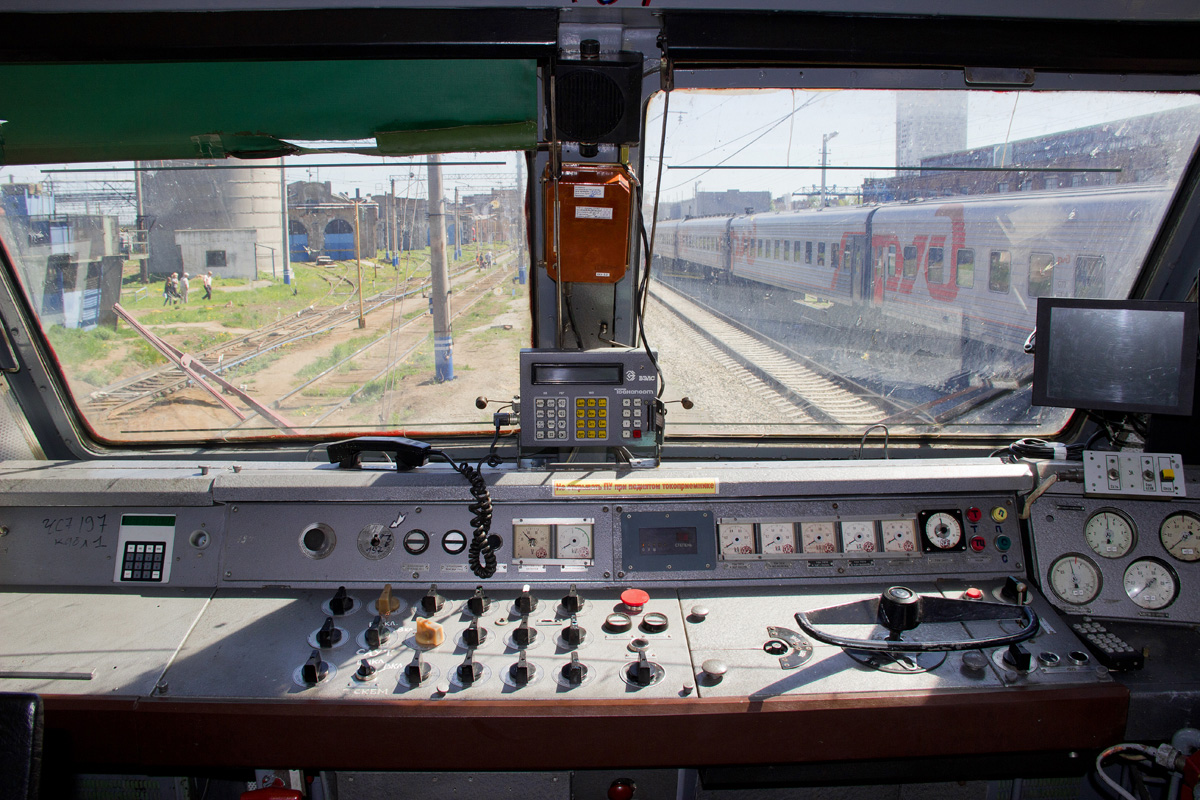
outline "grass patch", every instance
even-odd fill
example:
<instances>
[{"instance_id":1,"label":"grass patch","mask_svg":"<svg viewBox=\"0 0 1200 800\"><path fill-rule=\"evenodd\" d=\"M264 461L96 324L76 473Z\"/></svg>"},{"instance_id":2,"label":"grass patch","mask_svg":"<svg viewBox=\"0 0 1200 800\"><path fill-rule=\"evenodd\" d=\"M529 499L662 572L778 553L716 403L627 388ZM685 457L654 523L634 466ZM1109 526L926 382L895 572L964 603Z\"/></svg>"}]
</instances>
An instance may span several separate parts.
<instances>
[{"instance_id":1,"label":"grass patch","mask_svg":"<svg viewBox=\"0 0 1200 800\"><path fill-rule=\"evenodd\" d=\"M305 366L298 371L297 377L301 382L312 378L328 369L354 352L369 342L374 337L364 336L354 338L348 341L337 344L328 354Z\"/></svg>"}]
</instances>

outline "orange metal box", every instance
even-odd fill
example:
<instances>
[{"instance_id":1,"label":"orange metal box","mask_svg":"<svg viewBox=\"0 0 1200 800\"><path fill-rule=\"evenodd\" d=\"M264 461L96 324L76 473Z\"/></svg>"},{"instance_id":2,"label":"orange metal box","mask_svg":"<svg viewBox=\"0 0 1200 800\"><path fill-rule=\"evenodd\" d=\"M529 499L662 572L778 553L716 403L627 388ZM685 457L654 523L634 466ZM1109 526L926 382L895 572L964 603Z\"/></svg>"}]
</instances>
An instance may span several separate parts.
<instances>
[{"instance_id":1,"label":"orange metal box","mask_svg":"<svg viewBox=\"0 0 1200 800\"><path fill-rule=\"evenodd\" d=\"M630 220L633 180L624 165L579 163L563 165L557 195L561 204L559 238L562 251L562 278L567 282L614 283L624 277L628 264ZM554 244L554 183L547 172L544 182L546 217L546 246L548 274L555 280L559 279L558 259Z\"/></svg>"}]
</instances>

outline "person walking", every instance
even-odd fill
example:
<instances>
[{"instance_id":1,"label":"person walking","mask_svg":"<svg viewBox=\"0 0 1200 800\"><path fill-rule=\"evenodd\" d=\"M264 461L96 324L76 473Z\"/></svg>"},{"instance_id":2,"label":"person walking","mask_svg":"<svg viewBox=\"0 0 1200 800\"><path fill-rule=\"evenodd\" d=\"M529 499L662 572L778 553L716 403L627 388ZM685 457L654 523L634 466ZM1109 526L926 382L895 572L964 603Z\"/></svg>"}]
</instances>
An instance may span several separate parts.
<instances>
[{"instance_id":1,"label":"person walking","mask_svg":"<svg viewBox=\"0 0 1200 800\"><path fill-rule=\"evenodd\" d=\"M202 276L202 284L205 293L203 299L208 300L212 298L212 273L210 271Z\"/></svg>"},{"instance_id":2,"label":"person walking","mask_svg":"<svg viewBox=\"0 0 1200 800\"><path fill-rule=\"evenodd\" d=\"M189 287L190 286L189 279L189 273L184 272L180 283L181 291L180 293L182 301L185 305L188 301Z\"/></svg>"}]
</instances>

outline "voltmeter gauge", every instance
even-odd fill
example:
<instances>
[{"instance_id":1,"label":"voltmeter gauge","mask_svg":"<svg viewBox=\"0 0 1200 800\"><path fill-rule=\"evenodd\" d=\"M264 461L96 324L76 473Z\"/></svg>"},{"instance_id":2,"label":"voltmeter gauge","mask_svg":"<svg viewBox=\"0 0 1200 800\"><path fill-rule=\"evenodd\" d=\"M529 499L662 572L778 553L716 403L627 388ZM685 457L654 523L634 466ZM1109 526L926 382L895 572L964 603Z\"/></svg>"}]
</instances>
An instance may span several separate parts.
<instances>
[{"instance_id":1,"label":"voltmeter gauge","mask_svg":"<svg viewBox=\"0 0 1200 800\"><path fill-rule=\"evenodd\" d=\"M1180 561L1193 562L1200 560L1200 518L1189 512L1178 512L1167 517L1160 527L1160 541L1169 554Z\"/></svg>"},{"instance_id":2,"label":"voltmeter gauge","mask_svg":"<svg viewBox=\"0 0 1200 800\"><path fill-rule=\"evenodd\" d=\"M1159 610L1167 607L1176 599L1179 587L1177 576L1168 564L1153 558L1143 558L1133 562L1126 568L1123 579L1124 589L1131 600L1140 607L1147 610Z\"/></svg>"},{"instance_id":3,"label":"voltmeter gauge","mask_svg":"<svg viewBox=\"0 0 1200 800\"><path fill-rule=\"evenodd\" d=\"M517 559L545 559L549 557L551 542L551 525L514 524L513 533L513 557Z\"/></svg>"},{"instance_id":4,"label":"voltmeter gauge","mask_svg":"<svg viewBox=\"0 0 1200 800\"><path fill-rule=\"evenodd\" d=\"M837 547L834 522L801 522L801 535L803 552L807 554L827 554L837 552Z\"/></svg>"},{"instance_id":5,"label":"voltmeter gauge","mask_svg":"<svg viewBox=\"0 0 1200 800\"><path fill-rule=\"evenodd\" d=\"M1105 558L1119 558L1129 554L1136 542L1136 529L1133 522L1122 513L1114 509L1102 509L1095 512L1086 522L1084 528L1084 536L1090 548L1098 555Z\"/></svg>"},{"instance_id":6,"label":"voltmeter gauge","mask_svg":"<svg viewBox=\"0 0 1200 800\"><path fill-rule=\"evenodd\" d=\"M749 555L755 553L753 523L721 523L719 527L719 543L721 555L728 556Z\"/></svg>"},{"instance_id":7,"label":"voltmeter gauge","mask_svg":"<svg viewBox=\"0 0 1200 800\"><path fill-rule=\"evenodd\" d=\"M379 560L391 553L395 543L394 535L386 526L379 524L369 524L359 532L357 542L358 550L363 557L369 560Z\"/></svg>"},{"instance_id":8,"label":"voltmeter gauge","mask_svg":"<svg viewBox=\"0 0 1200 800\"><path fill-rule=\"evenodd\" d=\"M912 519L899 519L895 520L882 520L880 524L883 542L883 548L885 552L914 552L917 548L916 522Z\"/></svg>"},{"instance_id":9,"label":"voltmeter gauge","mask_svg":"<svg viewBox=\"0 0 1200 800\"><path fill-rule=\"evenodd\" d=\"M1048 576L1051 588L1057 597L1070 604L1083 605L1091 602L1098 596L1102 586L1102 579L1100 571L1092 561L1082 555L1068 554L1059 558L1051 565Z\"/></svg>"},{"instance_id":10,"label":"voltmeter gauge","mask_svg":"<svg viewBox=\"0 0 1200 800\"><path fill-rule=\"evenodd\" d=\"M922 545L925 552L958 551L965 549L964 525L961 512L956 509L943 511L927 511L919 513L918 520L922 533Z\"/></svg>"},{"instance_id":11,"label":"voltmeter gauge","mask_svg":"<svg viewBox=\"0 0 1200 800\"><path fill-rule=\"evenodd\" d=\"M865 520L861 521L841 521L842 549L844 553L874 553L877 549L875 530L875 524L873 520Z\"/></svg>"},{"instance_id":12,"label":"voltmeter gauge","mask_svg":"<svg viewBox=\"0 0 1200 800\"><path fill-rule=\"evenodd\" d=\"M590 559L593 553L592 544L592 529L591 525L572 524L558 525L556 541L556 558L563 559Z\"/></svg>"},{"instance_id":13,"label":"voltmeter gauge","mask_svg":"<svg viewBox=\"0 0 1200 800\"><path fill-rule=\"evenodd\" d=\"M762 545L761 552L765 554L777 555L782 554L792 554L796 552L796 537L794 523L760 523L760 536Z\"/></svg>"}]
</instances>

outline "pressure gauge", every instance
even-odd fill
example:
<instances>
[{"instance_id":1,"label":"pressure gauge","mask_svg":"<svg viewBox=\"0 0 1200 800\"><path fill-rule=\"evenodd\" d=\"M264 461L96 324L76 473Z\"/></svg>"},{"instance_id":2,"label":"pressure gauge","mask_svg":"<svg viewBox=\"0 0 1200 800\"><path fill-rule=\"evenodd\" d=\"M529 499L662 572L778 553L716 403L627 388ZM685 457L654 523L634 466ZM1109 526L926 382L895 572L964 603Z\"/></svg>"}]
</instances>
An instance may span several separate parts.
<instances>
[{"instance_id":1,"label":"pressure gauge","mask_svg":"<svg viewBox=\"0 0 1200 800\"><path fill-rule=\"evenodd\" d=\"M877 549L875 533L875 524L873 520L865 520L861 521L841 521L842 547L844 553L874 553Z\"/></svg>"},{"instance_id":2,"label":"pressure gauge","mask_svg":"<svg viewBox=\"0 0 1200 800\"><path fill-rule=\"evenodd\" d=\"M720 553L724 556L754 554L754 542L753 523L721 523L719 527L719 539Z\"/></svg>"},{"instance_id":3,"label":"pressure gauge","mask_svg":"<svg viewBox=\"0 0 1200 800\"><path fill-rule=\"evenodd\" d=\"M803 552L809 554L825 554L838 552L835 536L835 522L801 522L801 535Z\"/></svg>"},{"instance_id":4,"label":"pressure gauge","mask_svg":"<svg viewBox=\"0 0 1200 800\"><path fill-rule=\"evenodd\" d=\"M951 551L960 551L965 549L964 527L961 512L956 510L926 511L919 514L918 519L923 538L923 549L928 552Z\"/></svg>"},{"instance_id":5,"label":"pressure gauge","mask_svg":"<svg viewBox=\"0 0 1200 800\"><path fill-rule=\"evenodd\" d=\"M1114 509L1102 509L1095 512L1086 522L1084 528L1084 536L1091 549L1098 555L1105 558L1120 558L1129 553L1136 542L1136 529L1133 522L1122 513Z\"/></svg>"},{"instance_id":6,"label":"pressure gauge","mask_svg":"<svg viewBox=\"0 0 1200 800\"><path fill-rule=\"evenodd\" d=\"M1143 558L1132 562L1125 571L1123 581L1126 593L1135 604L1146 610L1159 610L1167 607L1175 600L1179 589L1178 579L1174 572L1166 563L1153 558Z\"/></svg>"},{"instance_id":7,"label":"pressure gauge","mask_svg":"<svg viewBox=\"0 0 1200 800\"><path fill-rule=\"evenodd\" d=\"M1160 527L1160 541L1169 554L1178 560L1189 562L1200 560L1200 518L1189 512L1178 512L1167 517Z\"/></svg>"},{"instance_id":8,"label":"pressure gauge","mask_svg":"<svg viewBox=\"0 0 1200 800\"><path fill-rule=\"evenodd\" d=\"M883 548L885 552L914 552L917 548L916 524L914 519L899 519L895 520L882 520L880 524L883 542Z\"/></svg>"},{"instance_id":9,"label":"pressure gauge","mask_svg":"<svg viewBox=\"0 0 1200 800\"><path fill-rule=\"evenodd\" d=\"M796 552L795 528L793 523L761 523L759 527L762 546L761 550L762 554L792 554Z\"/></svg>"},{"instance_id":10,"label":"pressure gauge","mask_svg":"<svg viewBox=\"0 0 1200 800\"><path fill-rule=\"evenodd\" d=\"M551 525L514 524L513 533L513 557L517 559L545 559L549 557L550 551Z\"/></svg>"},{"instance_id":11,"label":"pressure gauge","mask_svg":"<svg viewBox=\"0 0 1200 800\"><path fill-rule=\"evenodd\" d=\"M1102 586L1102 579L1100 571L1090 559L1076 554L1067 554L1056 560L1049 569L1049 584L1055 595L1065 602L1075 605L1083 605L1091 602L1098 596Z\"/></svg>"},{"instance_id":12,"label":"pressure gauge","mask_svg":"<svg viewBox=\"0 0 1200 800\"><path fill-rule=\"evenodd\" d=\"M394 535L386 526L379 524L369 524L360 531L357 540L358 550L363 557L369 560L379 560L391 553L395 543Z\"/></svg>"},{"instance_id":13,"label":"pressure gauge","mask_svg":"<svg viewBox=\"0 0 1200 800\"><path fill-rule=\"evenodd\" d=\"M592 542L592 525L572 524L561 524L557 527L556 548L556 558L563 559L590 559L593 553Z\"/></svg>"}]
</instances>

